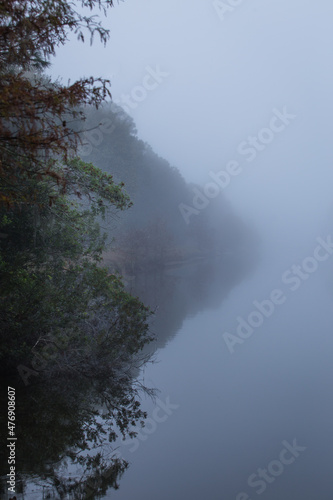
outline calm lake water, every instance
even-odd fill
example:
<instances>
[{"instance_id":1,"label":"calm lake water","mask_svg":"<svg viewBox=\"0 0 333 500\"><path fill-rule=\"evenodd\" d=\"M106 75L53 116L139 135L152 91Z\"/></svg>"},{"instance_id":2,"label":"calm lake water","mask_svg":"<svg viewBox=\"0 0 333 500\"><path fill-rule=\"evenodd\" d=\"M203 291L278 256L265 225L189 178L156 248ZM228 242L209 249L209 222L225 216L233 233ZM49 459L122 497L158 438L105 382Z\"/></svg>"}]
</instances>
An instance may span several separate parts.
<instances>
[{"instance_id":1,"label":"calm lake water","mask_svg":"<svg viewBox=\"0 0 333 500\"><path fill-rule=\"evenodd\" d=\"M142 407L149 414L145 425L136 438L116 442L118 453L131 464L119 480L119 490L109 489L102 500L225 500L246 500L260 498L270 500L331 500L333 397L332 393L333 311L333 244L326 231L312 233L310 229L291 238L263 240L257 255L247 255L246 251L168 269L164 273L144 274L128 280L127 287L156 311L151 327L157 338L146 350L153 352L155 362L146 364L137 378L147 386L158 389L156 400L142 396ZM83 416L80 401L92 393L71 382L66 389L70 412L63 410L62 388L52 396L39 385L29 387L25 404L23 389L18 398L22 405L20 448L22 469L47 479L55 459L59 456L58 469L61 478L63 451L76 447ZM37 478L36 482L28 479L24 496L18 494L18 499L37 500L42 498L44 484Z\"/></svg>"},{"instance_id":2,"label":"calm lake water","mask_svg":"<svg viewBox=\"0 0 333 500\"><path fill-rule=\"evenodd\" d=\"M315 254L321 261L310 259L318 246L317 233L313 239L306 238L294 245L265 247L261 260L249 270L235 271L240 266L211 263L168 271L168 276L142 277L133 289L150 304L159 306L153 330L157 333L155 363L145 367L140 376L146 384L160 389L157 401L144 400L143 405L148 412L147 427L140 432L138 439L123 443L120 452L131 464L120 481L120 490L110 490L104 499L169 500L218 500L279 499L288 500L317 498L331 500L331 491L333 399L332 387L333 257L323 248ZM226 332L235 335L241 317L245 322L249 316L255 326L252 335L249 327L239 342L228 348L224 336ZM254 302L269 299L272 293L278 304L266 305L267 317L260 316ZM292 265L301 265L302 278L292 280Z\"/></svg>"}]
</instances>

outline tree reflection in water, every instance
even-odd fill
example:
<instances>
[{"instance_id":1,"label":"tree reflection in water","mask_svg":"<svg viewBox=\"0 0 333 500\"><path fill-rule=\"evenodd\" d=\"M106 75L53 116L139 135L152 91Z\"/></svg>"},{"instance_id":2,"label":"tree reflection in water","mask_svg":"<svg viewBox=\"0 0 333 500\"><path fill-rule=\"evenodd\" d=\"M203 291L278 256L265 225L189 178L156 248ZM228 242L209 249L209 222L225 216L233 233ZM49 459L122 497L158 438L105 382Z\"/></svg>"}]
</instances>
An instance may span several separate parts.
<instances>
[{"instance_id":1,"label":"tree reflection in water","mask_svg":"<svg viewBox=\"0 0 333 500\"><path fill-rule=\"evenodd\" d=\"M17 459L16 464L18 493L26 493L33 490L40 492L36 498L97 499L104 495L109 487L118 488L118 480L129 465L126 461L118 457L114 445L118 436L125 438L136 436L133 426L143 426L147 415L141 408L139 397L142 392L154 397L155 390L147 388L133 378L139 368L139 364L146 362L148 358L141 358L140 363L132 364L116 380L113 376L90 379L82 376L60 376L41 382L35 382L26 388L19 379L16 384L16 413ZM1 458L1 470L8 472L7 456ZM2 477L1 492L3 496L7 490L6 477ZM6 422L2 417L1 427L5 428ZM6 450L5 441L1 449ZM9 384L13 385L12 378Z\"/></svg>"},{"instance_id":2,"label":"tree reflection in water","mask_svg":"<svg viewBox=\"0 0 333 500\"><path fill-rule=\"evenodd\" d=\"M26 388L20 379L16 382L17 421L17 457L16 470L20 472L21 487L26 493L33 486L40 494L32 498L69 499L78 500L103 498L109 487L117 489L119 480L129 464L117 452L115 441L118 436L127 439L136 436L135 427L139 430L147 417L140 404L140 394L147 393L154 398L155 390L144 387L137 378L141 366L151 359L152 353L158 348L163 348L179 330L185 318L196 314L204 309L218 307L234 286L240 282L255 266L257 259L253 255L246 259L242 258L216 261L209 260L189 266L184 266L159 272L139 275L128 285L133 295L139 295L140 299L155 310L152 326L157 338L152 347L146 346L134 363L132 359L121 366L90 377L74 374L60 374L40 383L37 376L33 383ZM7 457L2 457L1 470L8 472ZM2 493L8 490L4 476L1 485ZM1 424L5 429L6 423L4 419ZM4 441L3 450L7 447ZM12 378L9 385L14 384Z\"/></svg>"}]
</instances>

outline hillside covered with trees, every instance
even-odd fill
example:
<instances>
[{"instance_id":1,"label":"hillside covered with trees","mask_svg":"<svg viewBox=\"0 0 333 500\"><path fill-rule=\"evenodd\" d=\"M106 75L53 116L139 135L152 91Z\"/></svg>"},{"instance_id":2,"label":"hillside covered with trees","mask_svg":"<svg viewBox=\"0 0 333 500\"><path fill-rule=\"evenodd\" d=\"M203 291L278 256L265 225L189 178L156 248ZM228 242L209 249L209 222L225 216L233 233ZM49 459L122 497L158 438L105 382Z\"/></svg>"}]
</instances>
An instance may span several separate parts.
<instances>
[{"instance_id":1,"label":"hillside covered with trees","mask_svg":"<svg viewBox=\"0 0 333 500\"><path fill-rule=\"evenodd\" d=\"M81 133L82 146L78 149L82 159L91 162L113 177L116 182L124 183L124 188L132 203L131 207L119 215L116 221L109 220L108 241L114 240L104 255L105 261L129 275L149 269L162 269L166 266L191 260L227 255L233 252L252 252L253 235L240 218L236 216L223 195L222 189L214 199L205 198L203 187L187 183L178 169L156 154L148 144L139 139L133 119L118 106L112 103L96 109L90 108L84 109L87 119L84 125L86 131ZM193 199L203 196L204 209L200 210L193 209Z\"/></svg>"}]
</instances>

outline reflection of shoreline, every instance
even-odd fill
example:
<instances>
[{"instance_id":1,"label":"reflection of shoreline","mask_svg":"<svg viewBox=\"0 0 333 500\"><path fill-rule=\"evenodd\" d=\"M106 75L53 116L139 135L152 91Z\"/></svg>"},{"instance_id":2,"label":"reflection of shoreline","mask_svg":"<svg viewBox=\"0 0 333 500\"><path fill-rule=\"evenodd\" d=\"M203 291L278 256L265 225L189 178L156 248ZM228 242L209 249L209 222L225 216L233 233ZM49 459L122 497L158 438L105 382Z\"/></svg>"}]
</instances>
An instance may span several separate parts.
<instances>
[{"instance_id":1,"label":"reflection of shoreline","mask_svg":"<svg viewBox=\"0 0 333 500\"><path fill-rule=\"evenodd\" d=\"M151 308L154 312L151 322L151 329L156 338L154 342L146 347L151 352L164 347L177 334L186 318L195 316L202 311L208 309L217 309L228 296L232 289L244 279L248 273L252 271L259 260L253 255L245 259L244 256L230 255L226 256L217 256L203 257L180 262L169 263L163 270L138 273L126 280L126 289L133 295L138 296L143 303Z\"/></svg>"},{"instance_id":2,"label":"reflection of shoreline","mask_svg":"<svg viewBox=\"0 0 333 500\"><path fill-rule=\"evenodd\" d=\"M117 489L119 480L129 464L116 454L116 439L124 438L129 439L132 432L132 421L139 429L141 421L145 421L145 412L141 409L140 394L154 395L154 391L136 382L128 369L118 380L111 375L98 378L62 374L30 385L28 389L18 380L8 379L9 384L17 387L17 421L21 422L17 430L20 455L17 462L16 495L18 499L40 500L41 498L64 499L84 499L97 500L106 494L109 488ZM7 477L0 474L0 497L4 498L7 491ZM6 471L7 457L3 455L0 460L1 470ZM0 400L4 407L4 395ZM4 416L0 421L4 427Z\"/></svg>"},{"instance_id":3,"label":"reflection of shoreline","mask_svg":"<svg viewBox=\"0 0 333 500\"><path fill-rule=\"evenodd\" d=\"M65 494L68 499L73 492L85 494L95 491L105 495L110 487L116 488L119 480L128 465L112 459L115 443L115 431L120 434L114 423L120 414L120 427L124 426L128 439L127 424L135 419L139 430L139 421L144 419L140 409L136 404L138 386L133 383L140 371L139 367L128 372L125 382L120 377L119 383L112 385L112 379L95 379L75 376L54 378L43 384L32 384L27 392L22 384L18 390L18 419L25 424L20 426L20 455L25 458L20 462L20 471L24 480L23 487L30 499L32 488L40 495L42 489L51 495ZM127 289L156 311L150 328L156 335L156 341L144 350L163 348L177 334L186 318L206 309L217 308L235 286L253 269L257 262L255 258L243 259L235 254L227 257L216 256L208 258L193 259L180 263L174 263L162 271L137 273L127 284ZM88 454L97 454L96 450L102 451L101 466L96 462L91 470ZM64 467L67 461L71 468L73 463L79 468L80 478ZM83 459L82 463L77 462L77 451ZM80 482L81 472L84 468L84 481ZM91 500L101 496L90 494ZM147 437L144 432L137 439ZM133 446L137 446L140 441L133 441ZM63 469L58 467L60 463L64 465Z\"/></svg>"}]
</instances>

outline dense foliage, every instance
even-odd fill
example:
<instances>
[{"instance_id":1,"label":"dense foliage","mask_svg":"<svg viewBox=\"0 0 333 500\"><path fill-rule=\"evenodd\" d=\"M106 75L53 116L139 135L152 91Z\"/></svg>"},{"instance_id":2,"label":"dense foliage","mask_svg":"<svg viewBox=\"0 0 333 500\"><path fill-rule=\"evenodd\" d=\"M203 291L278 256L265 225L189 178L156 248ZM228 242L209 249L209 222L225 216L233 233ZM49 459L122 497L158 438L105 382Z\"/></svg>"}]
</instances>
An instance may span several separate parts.
<instances>
[{"instance_id":1,"label":"dense foliage","mask_svg":"<svg viewBox=\"0 0 333 500\"><path fill-rule=\"evenodd\" d=\"M7 1L1 3L0 14L0 268L1 287L0 292L1 370L6 371L34 363L34 370L50 373L59 370L83 372L106 370L114 360L139 351L147 339L147 309L136 299L126 293L119 277L112 275L99 264L105 241L98 222L116 211L128 208L131 203L121 184L115 183L111 175L78 158L76 154L80 139L74 124L85 118L82 108L89 104L97 107L109 94L108 81L90 78L64 86L45 77L41 71L58 45L65 43L69 32L74 31L83 42L85 30L93 37L96 31L104 43L109 34L93 16L88 17L75 10L75 5L61 0L27 1ZM112 1L83 1L81 7L105 9L112 6Z\"/></svg>"},{"instance_id":2,"label":"dense foliage","mask_svg":"<svg viewBox=\"0 0 333 500\"><path fill-rule=\"evenodd\" d=\"M60 497L84 498L117 484L117 479L127 466L126 461L104 457L98 450L105 437L110 445L118 436L136 435L131 428L145 417L138 400L138 389L133 382L135 371L148 357L140 353L144 345L151 339L148 329L149 310L136 298L127 293L120 277L103 266L102 258L106 237L101 226L132 204L121 182L115 182L111 172L104 172L78 156L80 122L85 120L84 108L89 105L97 109L110 94L108 80L90 77L65 85L46 77L43 71L58 46L65 43L70 32L74 32L82 42L87 32L92 37L97 33L105 44L109 35L95 16L86 16L84 10L91 11L97 7L105 11L113 4L112 0L83 0L80 6L61 0L5 0L0 6L0 371L18 390L18 418L26 422L25 433L20 435L21 451L17 469L21 482L31 470L42 480L47 476ZM81 479L74 484L59 475L57 465L65 456L81 468ZM43 450L36 449L41 439L33 439L34 426L43 437Z\"/></svg>"}]
</instances>

